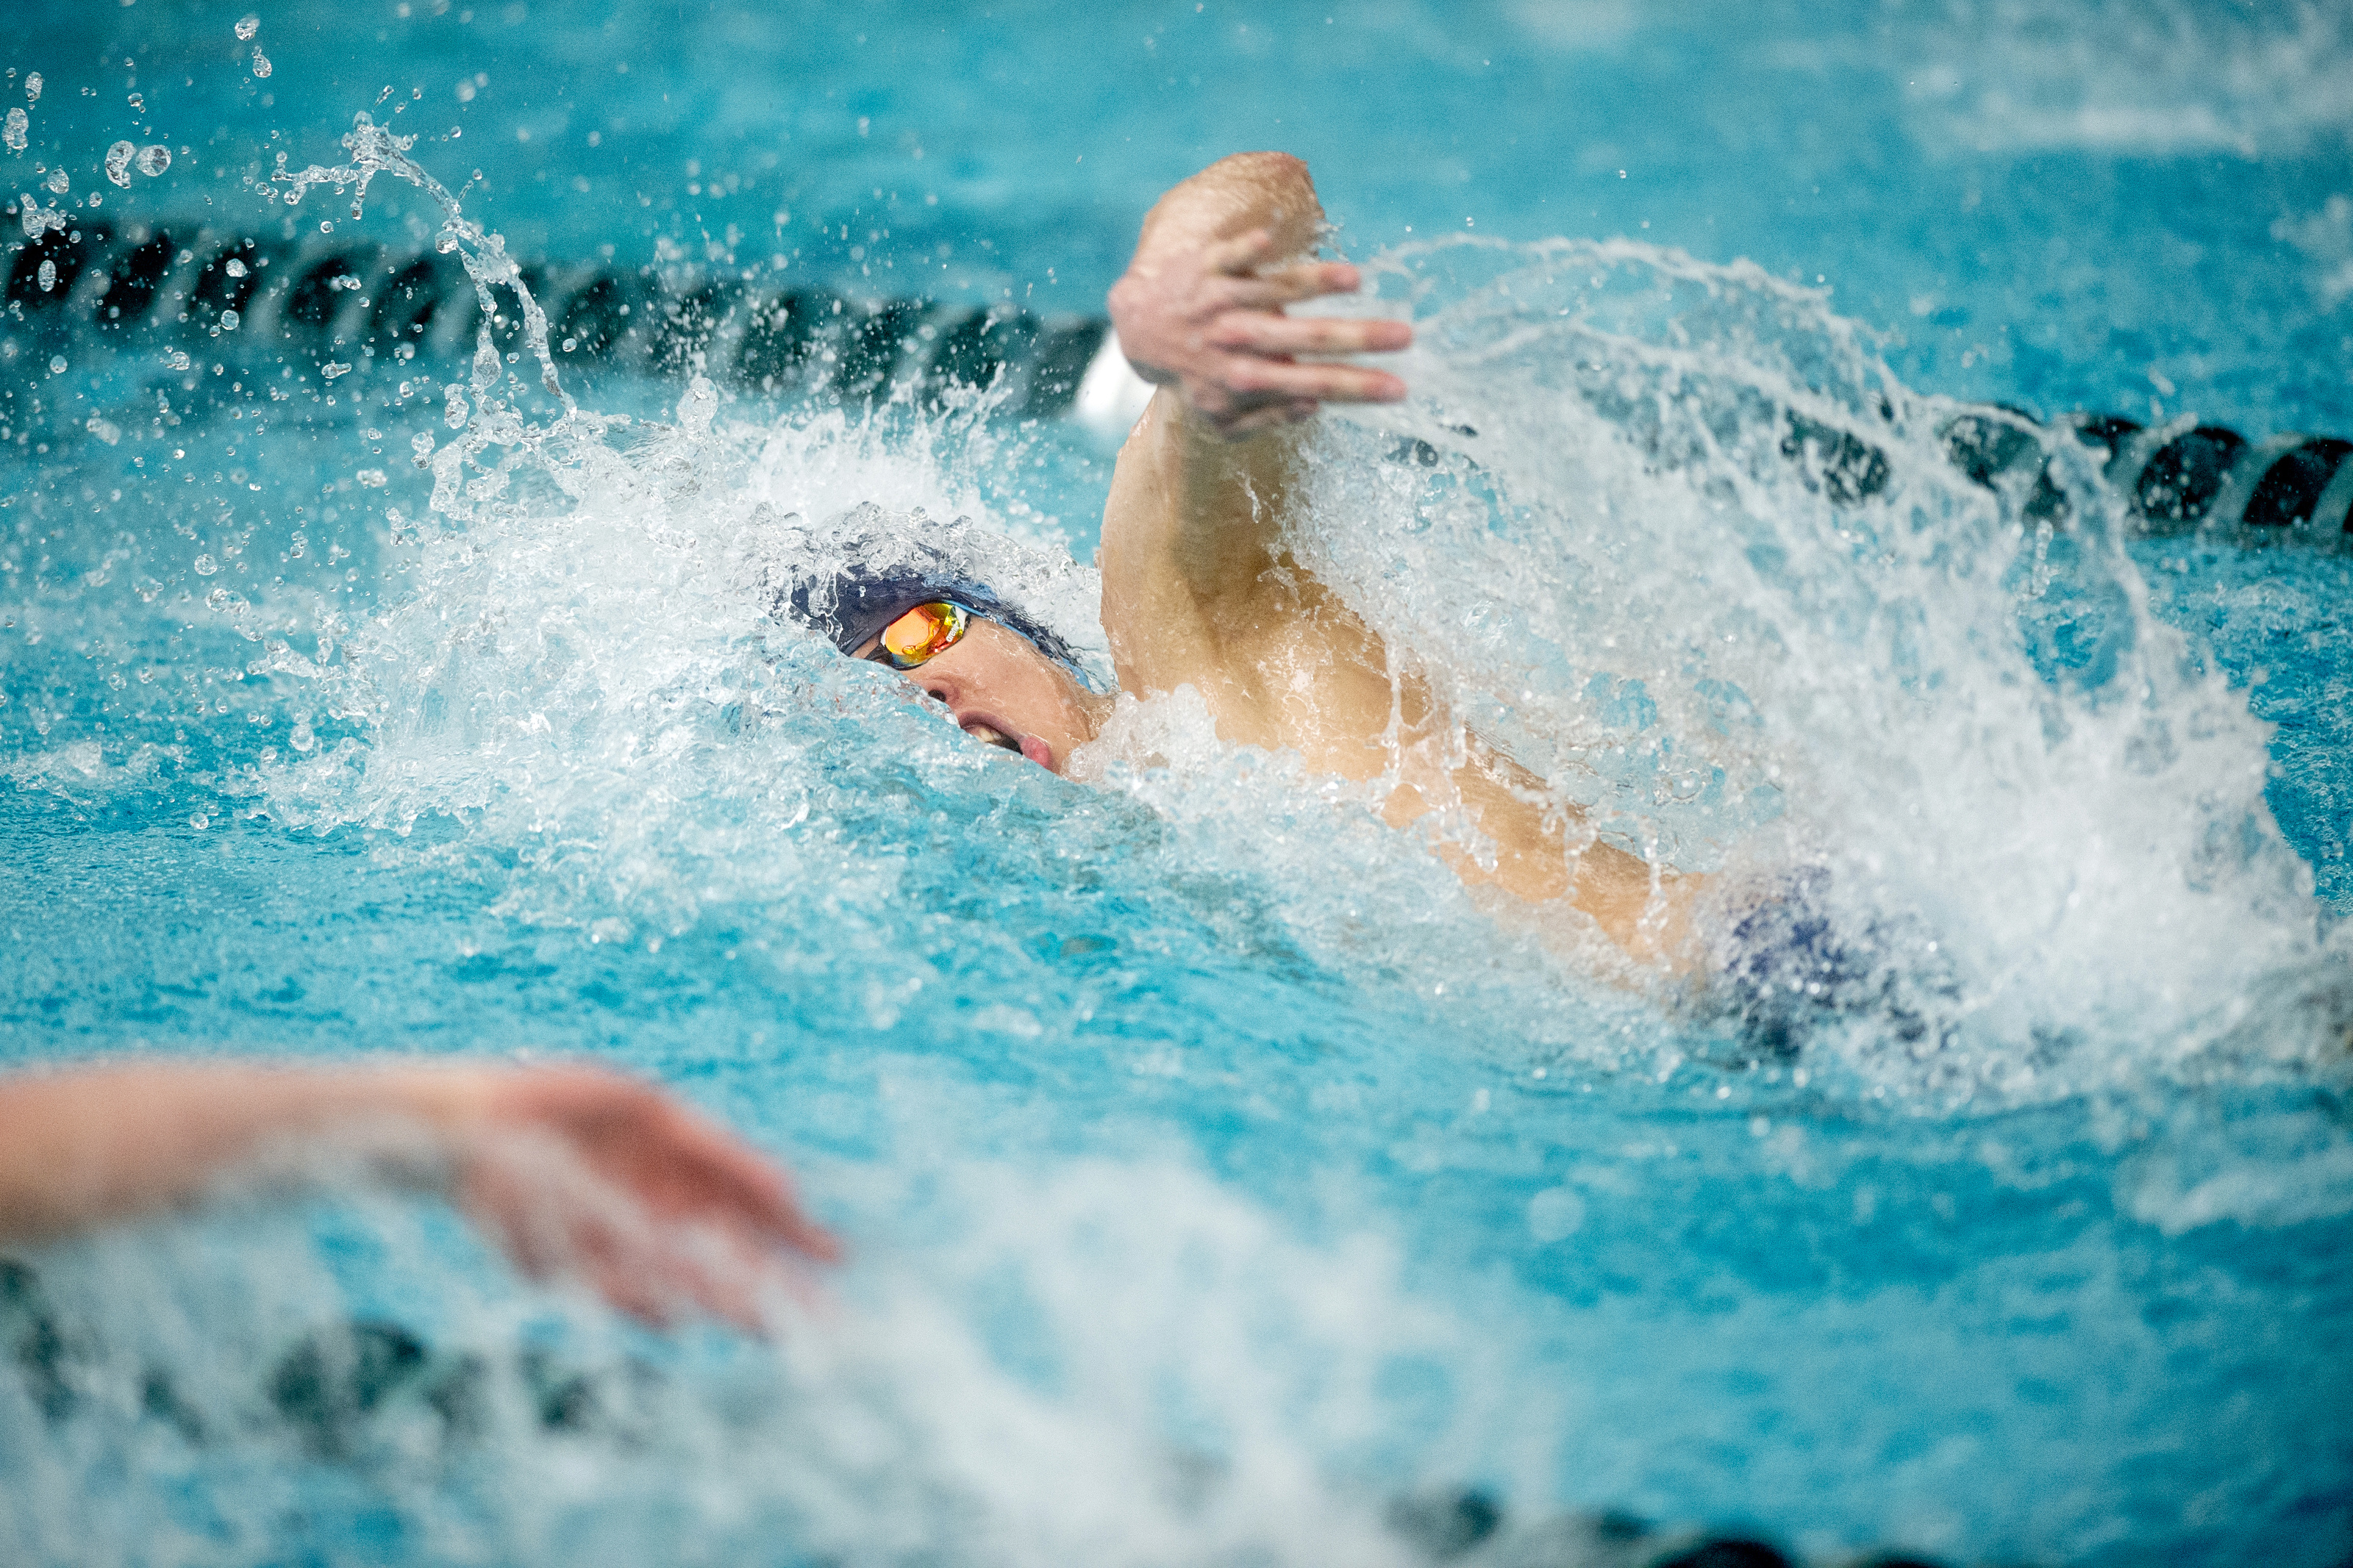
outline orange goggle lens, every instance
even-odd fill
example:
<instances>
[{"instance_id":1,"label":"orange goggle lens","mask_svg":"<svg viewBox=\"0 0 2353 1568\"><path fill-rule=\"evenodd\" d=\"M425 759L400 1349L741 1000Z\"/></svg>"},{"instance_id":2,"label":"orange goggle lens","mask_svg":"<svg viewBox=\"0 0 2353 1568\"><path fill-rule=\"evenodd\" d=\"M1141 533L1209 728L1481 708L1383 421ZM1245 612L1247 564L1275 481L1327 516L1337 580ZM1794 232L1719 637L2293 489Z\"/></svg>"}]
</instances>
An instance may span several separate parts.
<instances>
[{"instance_id":1,"label":"orange goggle lens","mask_svg":"<svg viewBox=\"0 0 2353 1568\"><path fill-rule=\"evenodd\" d=\"M871 658L902 670L916 668L955 645L965 632L970 616L964 607L949 601L935 601L915 605L884 627Z\"/></svg>"}]
</instances>

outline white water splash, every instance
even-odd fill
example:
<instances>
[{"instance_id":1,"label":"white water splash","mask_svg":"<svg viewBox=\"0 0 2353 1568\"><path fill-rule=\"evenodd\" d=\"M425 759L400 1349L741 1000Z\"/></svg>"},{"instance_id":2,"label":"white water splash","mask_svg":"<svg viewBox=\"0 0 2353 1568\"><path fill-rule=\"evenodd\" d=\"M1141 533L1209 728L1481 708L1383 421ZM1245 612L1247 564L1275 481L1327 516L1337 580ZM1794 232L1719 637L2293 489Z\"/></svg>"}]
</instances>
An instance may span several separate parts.
<instances>
[{"instance_id":1,"label":"white water splash","mask_svg":"<svg viewBox=\"0 0 2353 1568\"><path fill-rule=\"evenodd\" d=\"M2060 438L2052 452L2073 516L2055 532L1957 473L1936 435L1951 406L1909 393L1816 292L1627 242L1493 246L1469 240L1402 250L1375 264L1389 301L1412 303L1420 338L1401 369L1417 400L1377 424L1423 441L1430 468L1376 461L1377 438L1338 443L1303 543L1308 559L1429 672L1457 709L1626 846L1686 867L1773 881L1796 866L1823 866L1839 918L1878 950L1873 992L1940 1022L1910 1042L1877 1023L1856 1037L1871 1070L1958 1095L2038 1096L2198 1054L2229 1031L2275 975L2321 963L2309 872L2280 837L2264 803L2267 728L2148 611L2140 576L2122 550L2123 513L2083 448ZM2077 656L2055 684L2038 670L2033 649L2056 638Z\"/></svg>"}]
</instances>

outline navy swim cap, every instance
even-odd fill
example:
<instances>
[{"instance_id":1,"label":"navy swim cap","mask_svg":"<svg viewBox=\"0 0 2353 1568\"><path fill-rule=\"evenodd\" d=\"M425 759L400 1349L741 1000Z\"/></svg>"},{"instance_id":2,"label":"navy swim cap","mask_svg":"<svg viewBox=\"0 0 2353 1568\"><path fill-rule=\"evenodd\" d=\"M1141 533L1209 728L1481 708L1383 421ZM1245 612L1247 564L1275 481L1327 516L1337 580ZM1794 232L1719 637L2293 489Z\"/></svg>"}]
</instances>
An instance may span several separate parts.
<instances>
[{"instance_id":1,"label":"navy swim cap","mask_svg":"<svg viewBox=\"0 0 2353 1568\"><path fill-rule=\"evenodd\" d=\"M968 575L948 553L928 540L902 530L882 531L868 525L887 523L890 515L871 504L855 509L839 521L833 543L842 553L842 564L830 574L794 573L776 593L776 611L827 637L845 654L852 654L907 610L927 601L948 600L1016 632L1092 689L1092 683L1076 652L1059 635Z\"/></svg>"}]
</instances>

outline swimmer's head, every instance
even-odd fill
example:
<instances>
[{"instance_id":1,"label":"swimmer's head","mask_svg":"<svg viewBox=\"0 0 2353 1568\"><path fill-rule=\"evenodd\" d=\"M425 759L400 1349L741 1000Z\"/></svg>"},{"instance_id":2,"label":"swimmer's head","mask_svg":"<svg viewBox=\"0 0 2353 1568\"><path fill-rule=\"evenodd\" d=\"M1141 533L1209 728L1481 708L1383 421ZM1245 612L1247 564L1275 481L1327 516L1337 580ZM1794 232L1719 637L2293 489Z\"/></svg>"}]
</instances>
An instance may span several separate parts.
<instances>
[{"instance_id":1,"label":"swimmer's head","mask_svg":"<svg viewBox=\"0 0 2353 1568\"><path fill-rule=\"evenodd\" d=\"M1071 751L1095 735L1111 700L1092 689L1080 658L1059 635L961 568L945 552L903 527L889 528L890 515L870 505L838 519L828 554L839 551L843 563L828 574L797 574L777 595L777 610L824 636L846 655L883 664L944 706L965 733L1060 773Z\"/></svg>"}]
</instances>

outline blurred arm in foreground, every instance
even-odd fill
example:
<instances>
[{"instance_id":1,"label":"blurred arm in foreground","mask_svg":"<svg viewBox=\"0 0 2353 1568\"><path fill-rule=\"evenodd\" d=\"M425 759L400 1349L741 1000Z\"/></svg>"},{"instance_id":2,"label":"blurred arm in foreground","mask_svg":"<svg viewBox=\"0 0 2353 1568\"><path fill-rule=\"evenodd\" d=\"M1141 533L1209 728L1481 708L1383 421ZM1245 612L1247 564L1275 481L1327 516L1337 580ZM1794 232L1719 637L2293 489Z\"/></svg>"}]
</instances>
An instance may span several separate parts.
<instances>
[{"instance_id":1,"label":"blurred arm in foreground","mask_svg":"<svg viewBox=\"0 0 2353 1568\"><path fill-rule=\"evenodd\" d=\"M830 1262L839 1245L799 1209L785 1174L728 1133L654 1089L595 1067L401 1063L327 1068L186 1061L77 1068L0 1076L0 1242L34 1242L188 1204L242 1170L328 1167L354 1157L406 1183L440 1189L470 1214L527 1274L576 1274L618 1309L659 1325L694 1307L757 1331L765 1291L786 1279L785 1254Z\"/></svg>"}]
</instances>

